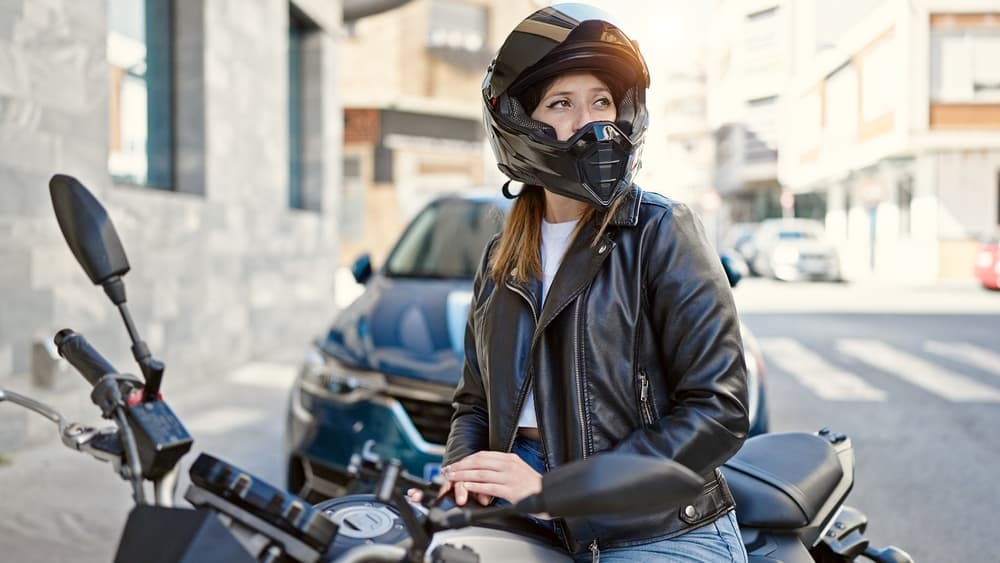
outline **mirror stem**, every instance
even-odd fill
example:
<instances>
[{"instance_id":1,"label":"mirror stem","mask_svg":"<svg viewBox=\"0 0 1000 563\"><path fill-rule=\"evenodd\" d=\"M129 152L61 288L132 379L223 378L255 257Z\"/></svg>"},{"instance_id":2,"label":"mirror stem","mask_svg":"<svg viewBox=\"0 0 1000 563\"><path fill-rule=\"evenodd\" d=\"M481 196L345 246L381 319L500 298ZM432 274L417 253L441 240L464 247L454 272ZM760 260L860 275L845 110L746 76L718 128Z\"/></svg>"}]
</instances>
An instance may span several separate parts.
<instances>
[{"instance_id":1,"label":"mirror stem","mask_svg":"<svg viewBox=\"0 0 1000 563\"><path fill-rule=\"evenodd\" d=\"M163 363L152 358L147 345L141 338L129 311L126 301L125 287L123 282L119 276L115 276L103 284L104 291L117 307L124 322L132 343L132 355L139 365L145 381L142 402L149 402L158 399L163 373L165 367Z\"/></svg>"}]
</instances>

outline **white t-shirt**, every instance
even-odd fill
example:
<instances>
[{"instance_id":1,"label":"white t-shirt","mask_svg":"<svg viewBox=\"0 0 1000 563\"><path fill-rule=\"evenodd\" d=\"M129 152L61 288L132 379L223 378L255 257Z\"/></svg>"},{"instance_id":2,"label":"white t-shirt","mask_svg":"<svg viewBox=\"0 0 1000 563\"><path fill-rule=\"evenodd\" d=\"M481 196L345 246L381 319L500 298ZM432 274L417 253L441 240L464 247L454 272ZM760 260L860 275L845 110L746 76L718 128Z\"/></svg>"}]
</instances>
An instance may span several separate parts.
<instances>
[{"instance_id":1,"label":"white t-shirt","mask_svg":"<svg viewBox=\"0 0 1000 563\"><path fill-rule=\"evenodd\" d=\"M579 220L556 223L550 223L542 219L541 231L542 301L544 303L549 289L559 267L569 243L571 236ZM535 411L533 390L529 389L527 396L518 420L518 427L524 427L537 428L537 420Z\"/></svg>"}]
</instances>

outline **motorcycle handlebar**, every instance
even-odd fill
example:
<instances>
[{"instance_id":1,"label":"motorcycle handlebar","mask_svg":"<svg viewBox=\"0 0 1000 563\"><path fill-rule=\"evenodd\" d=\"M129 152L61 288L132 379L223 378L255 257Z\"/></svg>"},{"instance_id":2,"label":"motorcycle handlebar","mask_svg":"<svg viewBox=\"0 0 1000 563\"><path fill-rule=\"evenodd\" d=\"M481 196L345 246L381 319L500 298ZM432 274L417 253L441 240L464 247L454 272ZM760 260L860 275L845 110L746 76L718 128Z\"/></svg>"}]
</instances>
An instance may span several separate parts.
<instances>
[{"instance_id":1,"label":"motorcycle handlebar","mask_svg":"<svg viewBox=\"0 0 1000 563\"><path fill-rule=\"evenodd\" d=\"M63 329L56 334L54 339L59 355L63 357L80 372L93 387L105 374L118 372L99 352L97 352L83 336L70 329Z\"/></svg>"}]
</instances>

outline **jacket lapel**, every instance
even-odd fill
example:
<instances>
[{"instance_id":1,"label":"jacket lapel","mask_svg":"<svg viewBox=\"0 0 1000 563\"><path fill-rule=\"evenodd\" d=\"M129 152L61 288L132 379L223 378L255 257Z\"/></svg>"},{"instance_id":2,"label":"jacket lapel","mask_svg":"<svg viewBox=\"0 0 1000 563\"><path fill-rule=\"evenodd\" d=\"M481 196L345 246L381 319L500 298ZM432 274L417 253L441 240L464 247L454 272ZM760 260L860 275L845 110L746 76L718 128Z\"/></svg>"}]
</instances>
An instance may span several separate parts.
<instances>
[{"instance_id":1,"label":"jacket lapel","mask_svg":"<svg viewBox=\"0 0 1000 563\"><path fill-rule=\"evenodd\" d=\"M531 308L536 322L535 335L536 338L570 302L584 291L596 275L604 261L616 246L609 233L605 232L596 244L591 244L597 233L598 226L592 222L584 226L572 242L565 254L543 305L541 301L541 280L533 279L523 283L508 279L507 284L509 288L522 296ZM642 197L641 189L634 185L611 220L608 226L632 227L637 224L638 212Z\"/></svg>"}]
</instances>

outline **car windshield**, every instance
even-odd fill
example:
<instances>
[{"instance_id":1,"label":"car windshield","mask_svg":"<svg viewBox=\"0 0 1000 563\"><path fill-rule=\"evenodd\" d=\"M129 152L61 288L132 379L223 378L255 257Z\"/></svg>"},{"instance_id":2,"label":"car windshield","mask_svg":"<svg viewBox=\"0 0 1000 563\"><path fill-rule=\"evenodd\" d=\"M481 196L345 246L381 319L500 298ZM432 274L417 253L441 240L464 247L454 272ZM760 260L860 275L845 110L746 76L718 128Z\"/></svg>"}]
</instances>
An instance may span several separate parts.
<instances>
[{"instance_id":1,"label":"car windshield","mask_svg":"<svg viewBox=\"0 0 1000 563\"><path fill-rule=\"evenodd\" d=\"M503 214L493 203L460 199L445 199L433 203L420 212L406 230L388 258L384 271L386 275L396 277L444 278L473 278L486 244L502 228Z\"/></svg>"}]
</instances>

